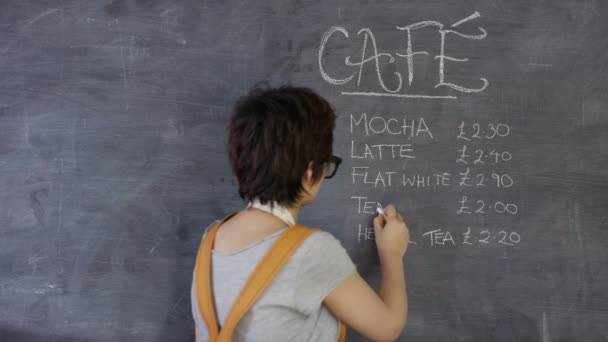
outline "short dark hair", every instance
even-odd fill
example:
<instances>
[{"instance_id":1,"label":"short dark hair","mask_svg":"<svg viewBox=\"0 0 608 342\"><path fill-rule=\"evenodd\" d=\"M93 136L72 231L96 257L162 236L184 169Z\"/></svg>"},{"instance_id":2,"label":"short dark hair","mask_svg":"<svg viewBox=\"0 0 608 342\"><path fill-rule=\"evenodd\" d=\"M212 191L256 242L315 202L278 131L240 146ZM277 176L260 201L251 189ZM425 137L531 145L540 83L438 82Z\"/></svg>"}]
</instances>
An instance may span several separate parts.
<instances>
[{"instance_id":1,"label":"short dark hair","mask_svg":"<svg viewBox=\"0 0 608 342\"><path fill-rule=\"evenodd\" d=\"M228 143L227 147L232 170L238 181L240 198L251 201L258 198L262 204L274 201L281 205L292 207L299 199L303 190L301 182L309 162L313 161L313 181L317 182L325 174L324 165L332 156L333 132L335 125L335 113L329 102L309 88L303 87L284 86L273 88L263 83L256 85L248 94L237 100L228 128Z\"/></svg>"}]
</instances>

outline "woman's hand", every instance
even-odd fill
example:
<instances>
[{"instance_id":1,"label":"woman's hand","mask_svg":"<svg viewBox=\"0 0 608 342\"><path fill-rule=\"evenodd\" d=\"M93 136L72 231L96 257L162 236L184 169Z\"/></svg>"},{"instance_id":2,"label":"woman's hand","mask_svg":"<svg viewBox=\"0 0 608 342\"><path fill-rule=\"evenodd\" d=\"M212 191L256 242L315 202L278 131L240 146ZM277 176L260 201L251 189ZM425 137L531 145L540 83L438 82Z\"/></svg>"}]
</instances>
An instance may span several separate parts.
<instances>
[{"instance_id":1,"label":"woman's hand","mask_svg":"<svg viewBox=\"0 0 608 342\"><path fill-rule=\"evenodd\" d=\"M410 239L409 230L402 217L398 212L394 205L390 204L383 209L383 214L379 214L373 219L376 245L380 256L398 255L402 258L406 254Z\"/></svg>"}]
</instances>

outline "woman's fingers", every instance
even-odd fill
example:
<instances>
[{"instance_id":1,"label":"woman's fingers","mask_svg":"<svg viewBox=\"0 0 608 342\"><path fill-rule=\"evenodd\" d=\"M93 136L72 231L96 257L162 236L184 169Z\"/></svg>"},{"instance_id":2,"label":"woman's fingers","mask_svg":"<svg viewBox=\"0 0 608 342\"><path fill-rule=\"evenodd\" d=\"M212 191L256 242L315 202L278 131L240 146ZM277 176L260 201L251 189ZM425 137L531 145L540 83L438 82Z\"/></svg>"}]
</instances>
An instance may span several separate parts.
<instances>
[{"instance_id":1,"label":"woman's fingers","mask_svg":"<svg viewBox=\"0 0 608 342\"><path fill-rule=\"evenodd\" d=\"M380 229L378 228L383 228L385 224L385 220L383 215L381 214L379 214L374 218L373 223L375 228Z\"/></svg>"}]
</instances>

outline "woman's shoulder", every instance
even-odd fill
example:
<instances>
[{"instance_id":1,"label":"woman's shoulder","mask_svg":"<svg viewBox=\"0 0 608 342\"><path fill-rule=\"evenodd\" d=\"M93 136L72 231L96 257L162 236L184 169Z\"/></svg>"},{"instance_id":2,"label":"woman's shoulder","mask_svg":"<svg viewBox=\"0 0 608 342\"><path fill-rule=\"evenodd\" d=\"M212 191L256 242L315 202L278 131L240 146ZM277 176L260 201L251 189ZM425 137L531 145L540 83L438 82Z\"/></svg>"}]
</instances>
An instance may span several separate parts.
<instances>
[{"instance_id":1,"label":"woman's shoulder","mask_svg":"<svg viewBox=\"0 0 608 342\"><path fill-rule=\"evenodd\" d=\"M293 258L299 265L301 270L318 267L323 264L328 264L340 267L350 267L353 263L346 249L338 238L335 237L331 232L323 230L317 230L308 237L294 253Z\"/></svg>"},{"instance_id":2,"label":"woman's shoulder","mask_svg":"<svg viewBox=\"0 0 608 342\"><path fill-rule=\"evenodd\" d=\"M326 251L327 249L338 248L344 248L340 240L335 237L331 232L324 230L318 229L310 235L302 244L302 249L311 252Z\"/></svg>"}]
</instances>

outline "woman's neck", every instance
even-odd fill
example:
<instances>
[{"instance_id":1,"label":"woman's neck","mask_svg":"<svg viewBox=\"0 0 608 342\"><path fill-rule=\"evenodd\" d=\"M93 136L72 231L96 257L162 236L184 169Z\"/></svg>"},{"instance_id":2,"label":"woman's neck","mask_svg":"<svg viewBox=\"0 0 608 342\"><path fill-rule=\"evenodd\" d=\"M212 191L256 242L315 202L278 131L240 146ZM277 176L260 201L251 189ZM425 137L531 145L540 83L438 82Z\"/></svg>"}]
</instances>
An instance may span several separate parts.
<instances>
[{"instance_id":1,"label":"woman's neck","mask_svg":"<svg viewBox=\"0 0 608 342\"><path fill-rule=\"evenodd\" d=\"M253 208L264 211L272 215L289 225L295 224L297 221L300 206L296 205L291 207L282 206L276 202L263 204L258 200L256 199L248 203L247 208L253 207Z\"/></svg>"},{"instance_id":2,"label":"woman's neck","mask_svg":"<svg viewBox=\"0 0 608 342\"><path fill-rule=\"evenodd\" d=\"M293 217L295 222L297 222L299 211L299 207L291 207L286 209L291 213Z\"/></svg>"}]
</instances>

